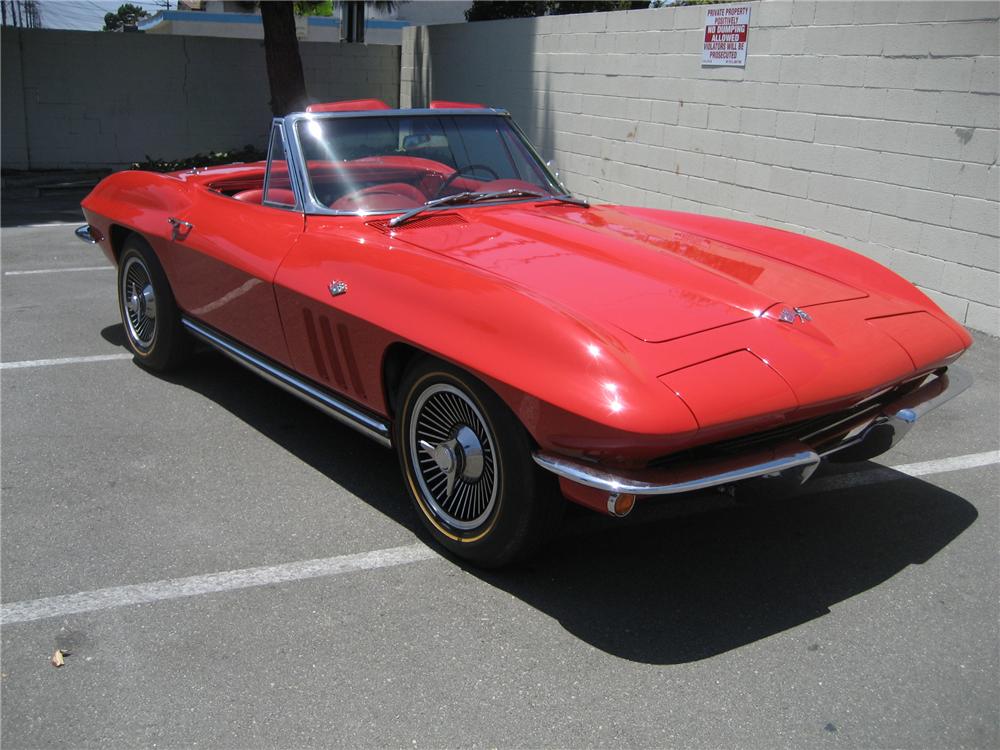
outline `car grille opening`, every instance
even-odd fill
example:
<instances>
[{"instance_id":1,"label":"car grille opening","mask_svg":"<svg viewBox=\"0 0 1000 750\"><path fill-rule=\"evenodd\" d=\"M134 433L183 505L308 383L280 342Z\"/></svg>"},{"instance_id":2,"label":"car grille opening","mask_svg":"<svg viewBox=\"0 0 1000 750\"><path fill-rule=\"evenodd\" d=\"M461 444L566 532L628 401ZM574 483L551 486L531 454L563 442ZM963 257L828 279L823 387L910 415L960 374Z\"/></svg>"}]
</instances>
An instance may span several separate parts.
<instances>
[{"instance_id":1,"label":"car grille opening","mask_svg":"<svg viewBox=\"0 0 1000 750\"><path fill-rule=\"evenodd\" d=\"M740 454L754 449L789 441L798 440L815 449L835 442L868 414L873 418L879 414L883 406L900 398L918 387L927 378L924 374L880 393L851 407L828 414L725 440L667 455L654 460L649 464L649 468L661 468L706 458Z\"/></svg>"}]
</instances>

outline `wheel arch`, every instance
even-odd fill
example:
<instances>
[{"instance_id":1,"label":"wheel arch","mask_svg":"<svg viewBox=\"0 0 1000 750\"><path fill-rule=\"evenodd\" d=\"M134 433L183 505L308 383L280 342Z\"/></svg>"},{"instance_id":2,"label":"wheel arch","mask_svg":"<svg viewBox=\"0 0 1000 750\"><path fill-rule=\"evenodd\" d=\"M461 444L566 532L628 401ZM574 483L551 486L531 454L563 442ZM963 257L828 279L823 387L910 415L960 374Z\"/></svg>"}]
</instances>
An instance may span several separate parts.
<instances>
[{"instance_id":1,"label":"wheel arch","mask_svg":"<svg viewBox=\"0 0 1000 750\"><path fill-rule=\"evenodd\" d=\"M115 264L119 262L125 241L132 234L140 234L134 230L123 225L111 223L108 233Z\"/></svg>"},{"instance_id":2,"label":"wheel arch","mask_svg":"<svg viewBox=\"0 0 1000 750\"><path fill-rule=\"evenodd\" d=\"M400 393L400 388L408 370L417 361L425 357L434 356L417 347L405 342L394 342L388 346L383 355L381 373L382 389L389 418L395 419L399 407Z\"/></svg>"},{"instance_id":3,"label":"wheel arch","mask_svg":"<svg viewBox=\"0 0 1000 750\"><path fill-rule=\"evenodd\" d=\"M382 372L382 386L388 415L393 421L397 419L402 397L401 388L409 370L419 362L426 360L439 363L474 379L497 397L504 406L523 427L533 448L540 447L537 439L511 403L510 388L498 388L498 383L467 367L434 353L405 342L395 342L387 348L383 357Z\"/></svg>"}]
</instances>

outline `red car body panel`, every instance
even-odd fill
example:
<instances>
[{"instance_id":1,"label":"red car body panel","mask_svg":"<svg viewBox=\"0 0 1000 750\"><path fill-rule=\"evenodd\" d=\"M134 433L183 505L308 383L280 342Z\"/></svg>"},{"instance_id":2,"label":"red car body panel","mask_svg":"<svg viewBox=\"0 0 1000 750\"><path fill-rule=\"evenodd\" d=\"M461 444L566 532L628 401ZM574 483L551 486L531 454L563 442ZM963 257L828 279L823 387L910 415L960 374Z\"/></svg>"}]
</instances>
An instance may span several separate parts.
<instances>
[{"instance_id":1,"label":"red car body panel","mask_svg":"<svg viewBox=\"0 0 1000 750\"><path fill-rule=\"evenodd\" d=\"M383 363L390 348L402 344L447 360L483 379L510 406L542 450L594 459L607 465L640 466L664 454L792 422L852 405L887 387L952 362L972 343L969 335L914 286L867 258L824 242L770 228L683 213L607 206L584 208L543 200L432 211L392 230L383 216L316 215L242 202L211 188L224 182L230 190L260 188L264 165L254 164L167 175L123 171L104 180L83 203L86 217L113 262L123 231L140 232L157 252L183 312L377 414L393 419L383 379ZM385 180L418 167L439 183L422 158L356 164L354 176L374 170ZM777 320L783 308L798 308L812 319L809 324ZM331 298L330 283L347 283L350 293ZM191 231L178 234L168 218L190 223ZM333 180L347 174L341 165L330 171Z\"/></svg>"}]
</instances>

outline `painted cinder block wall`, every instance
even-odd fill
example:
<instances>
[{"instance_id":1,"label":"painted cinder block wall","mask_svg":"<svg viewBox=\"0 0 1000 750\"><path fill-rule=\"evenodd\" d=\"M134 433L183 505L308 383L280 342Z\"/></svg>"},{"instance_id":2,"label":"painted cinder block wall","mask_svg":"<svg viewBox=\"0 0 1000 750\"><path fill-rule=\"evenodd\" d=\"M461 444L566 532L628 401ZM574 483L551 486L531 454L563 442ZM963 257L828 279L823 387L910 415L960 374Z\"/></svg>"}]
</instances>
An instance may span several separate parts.
<instances>
[{"instance_id":1,"label":"painted cinder block wall","mask_svg":"<svg viewBox=\"0 0 1000 750\"><path fill-rule=\"evenodd\" d=\"M408 29L403 36L401 106L423 105L431 98L475 101L508 108L547 158L554 158L571 190L594 200L713 214L792 229L857 250L889 266L930 294L943 308L971 328L1000 335L1000 253L998 201L1000 2L861 2L763 0L752 4L746 69L701 67L700 58L705 6L524 19Z\"/></svg>"},{"instance_id":2,"label":"painted cinder block wall","mask_svg":"<svg viewBox=\"0 0 1000 750\"><path fill-rule=\"evenodd\" d=\"M146 158L178 159L209 151L239 148L247 144L264 147L271 118L269 89L262 42L255 40L4 28L0 42L2 89L2 163L5 168L22 169L117 167ZM312 43L300 47L309 96L319 101L375 97L397 104L399 88L399 47Z\"/></svg>"}]
</instances>

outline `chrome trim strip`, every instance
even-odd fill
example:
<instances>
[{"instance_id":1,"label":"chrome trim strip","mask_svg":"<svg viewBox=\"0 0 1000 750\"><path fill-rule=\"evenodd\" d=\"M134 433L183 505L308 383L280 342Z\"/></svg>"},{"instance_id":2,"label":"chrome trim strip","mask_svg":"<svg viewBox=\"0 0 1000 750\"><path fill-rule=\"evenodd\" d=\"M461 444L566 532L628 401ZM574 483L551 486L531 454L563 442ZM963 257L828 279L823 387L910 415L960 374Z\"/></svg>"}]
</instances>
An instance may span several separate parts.
<instances>
[{"instance_id":1,"label":"chrome trim strip","mask_svg":"<svg viewBox=\"0 0 1000 750\"><path fill-rule=\"evenodd\" d=\"M203 325L183 316L181 322L193 335L270 382L307 402L342 423L351 427L385 447L392 447L389 423L369 415L351 405L321 390L282 367L243 347Z\"/></svg>"},{"instance_id":2,"label":"chrome trim strip","mask_svg":"<svg viewBox=\"0 0 1000 750\"><path fill-rule=\"evenodd\" d=\"M684 493L729 484L748 479L798 470L804 482L821 461L820 456L801 443L789 443L773 451L759 452L746 456L697 462L672 469L641 470L636 472L605 470L599 466L544 452L536 452L533 456L534 461L543 468L565 478L583 485L611 493L643 495L662 495Z\"/></svg>"},{"instance_id":3,"label":"chrome trim strip","mask_svg":"<svg viewBox=\"0 0 1000 750\"><path fill-rule=\"evenodd\" d=\"M74 232L79 239L90 244L96 244L96 240L92 238L89 225L85 224L77 228Z\"/></svg>"}]
</instances>

